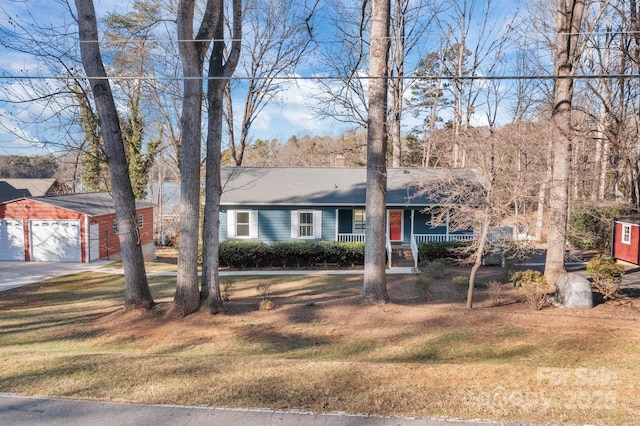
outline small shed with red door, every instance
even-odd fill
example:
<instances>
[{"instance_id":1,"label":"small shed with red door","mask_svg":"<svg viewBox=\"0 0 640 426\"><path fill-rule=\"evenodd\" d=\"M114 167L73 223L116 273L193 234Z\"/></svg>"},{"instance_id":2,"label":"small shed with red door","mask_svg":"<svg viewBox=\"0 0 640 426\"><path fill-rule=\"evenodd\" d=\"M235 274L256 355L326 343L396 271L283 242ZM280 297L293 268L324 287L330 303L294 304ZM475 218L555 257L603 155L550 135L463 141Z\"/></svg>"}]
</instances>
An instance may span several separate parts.
<instances>
[{"instance_id":1,"label":"small shed with red door","mask_svg":"<svg viewBox=\"0 0 640 426\"><path fill-rule=\"evenodd\" d=\"M75 262L87 263L99 259L120 259L120 248L118 229L113 198L109 193L81 193L64 195L27 198L20 198L0 203L0 260ZM155 252L153 240L153 204L142 201L136 201L136 211L137 231L146 258L152 258Z\"/></svg>"},{"instance_id":2,"label":"small shed with red door","mask_svg":"<svg viewBox=\"0 0 640 426\"><path fill-rule=\"evenodd\" d=\"M612 224L612 234L611 253L612 257L635 264L640 264L640 214L635 214L615 219Z\"/></svg>"}]
</instances>

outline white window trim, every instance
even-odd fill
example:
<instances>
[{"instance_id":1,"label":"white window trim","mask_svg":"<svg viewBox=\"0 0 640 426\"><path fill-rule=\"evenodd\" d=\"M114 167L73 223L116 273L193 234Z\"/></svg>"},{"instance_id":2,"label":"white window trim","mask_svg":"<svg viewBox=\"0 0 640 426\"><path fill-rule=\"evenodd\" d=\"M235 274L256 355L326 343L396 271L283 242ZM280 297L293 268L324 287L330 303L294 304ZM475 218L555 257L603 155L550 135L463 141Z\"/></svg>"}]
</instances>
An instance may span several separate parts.
<instances>
[{"instance_id":1,"label":"white window trim","mask_svg":"<svg viewBox=\"0 0 640 426\"><path fill-rule=\"evenodd\" d=\"M621 243L624 244L630 245L631 243L631 226L633 225L622 223Z\"/></svg>"},{"instance_id":2,"label":"white window trim","mask_svg":"<svg viewBox=\"0 0 640 426\"><path fill-rule=\"evenodd\" d=\"M364 208L360 209L355 209L355 207L352 211L352 233L355 234L359 234L356 229L356 221L355 214L356 216L356 211L363 211L364 213L364 224L366 228L366 211ZM362 234L364 234L366 229L362 229Z\"/></svg>"},{"instance_id":3,"label":"white window trim","mask_svg":"<svg viewBox=\"0 0 640 426\"><path fill-rule=\"evenodd\" d=\"M255 239L259 237L258 220L258 210L243 209L241 210L227 210L227 238L246 239ZM249 213L249 236L238 236L237 233L237 222L236 224L237 213Z\"/></svg>"},{"instance_id":4,"label":"white window trim","mask_svg":"<svg viewBox=\"0 0 640 426\"><path fill-rule=\"evenodd\" d=\"M137 220L137 224L138 228L143 228L144 224L144 216L143 214L139 214Z\"/></svg>"},{"instance_id":5,"label":"white window trim","mask_svg":"<svg viewBox=\"0 0 640 426\"><path fill-rule=\"evenodd\" d=\"M322 238L322 210L312 210L307 209L303 210L291 210L291 238L294 239L303 239L303 240L320 239ZM299 234L300 226L299 222L300 214L304 213L311 213L313 218L312 228L313 230L313 235L309 236L300 236Z\"/></svg>"}]
</instances>

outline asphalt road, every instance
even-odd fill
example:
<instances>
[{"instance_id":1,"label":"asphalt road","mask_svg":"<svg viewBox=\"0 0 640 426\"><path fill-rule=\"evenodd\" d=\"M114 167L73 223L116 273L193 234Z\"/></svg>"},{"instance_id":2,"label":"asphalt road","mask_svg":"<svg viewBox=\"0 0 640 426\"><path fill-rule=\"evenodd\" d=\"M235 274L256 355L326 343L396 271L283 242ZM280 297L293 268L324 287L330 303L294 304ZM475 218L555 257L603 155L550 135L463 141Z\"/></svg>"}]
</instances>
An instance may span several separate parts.
<instances>
[{"instance_id":1,"label":"asphalt road","mask_svg":"<svg viewBox=\"0 0 640 426\"><path fill-rule=\"evenodd\" d=\"M152 425L157 426L198 426L202 425L247 426L425 426L487 426L505 424L479 420L475 421L447 420L421 418L377 417L362 415L351 415L342 413L318 414L296 411L284 411L260 409L240 409L154 405L120 404L116 403L29 397L25 397L8 394L0 394L0 426L114 426ZM509 423L514 426L518 423Z\"/></svg>"}]
</instances>

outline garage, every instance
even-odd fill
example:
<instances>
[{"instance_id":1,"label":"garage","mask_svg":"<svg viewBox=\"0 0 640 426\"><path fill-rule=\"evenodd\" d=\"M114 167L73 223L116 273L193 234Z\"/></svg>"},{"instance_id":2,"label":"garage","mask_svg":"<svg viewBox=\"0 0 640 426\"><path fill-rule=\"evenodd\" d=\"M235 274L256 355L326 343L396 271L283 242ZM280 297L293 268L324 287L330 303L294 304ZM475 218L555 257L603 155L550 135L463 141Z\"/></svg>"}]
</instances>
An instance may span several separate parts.
<instances>
[{"instance_id":1,"label":"garage","mask_svg":"<svg viewBox=\"0 0 640 426\"><path fill-rule=\"evenodd\" d=\"M0 261L25 261L24 235L23 220L13 219L0 219Z\"/></svg>"},{"instance_id":2,"label":"garage","mask_svg":"<svg viewBox=\"0 0 640 426\"><path fill-rule=\"evenodd\" d=\"M64 262L82 262L81 232L80 221L74 220L32 220L29 224L30 228L31 248L31 261Z\"/></svg>"},{"instance_id":3,"label":"garage","mask_svg":"<svg viewBox=\"0 0 640 426\"><path fill-rule=\"evenodd\" d=\"M108 193L78 193L70 194L16 199L0 203L0 260L8 260L50 262L85 263L100 259L121 260L121 249L113 197ZM153 204L143 201L136 201L136 210L137 236L145 257L149 260L153 258L155 251L153 236Z\"/></svg>"}]
</instances>

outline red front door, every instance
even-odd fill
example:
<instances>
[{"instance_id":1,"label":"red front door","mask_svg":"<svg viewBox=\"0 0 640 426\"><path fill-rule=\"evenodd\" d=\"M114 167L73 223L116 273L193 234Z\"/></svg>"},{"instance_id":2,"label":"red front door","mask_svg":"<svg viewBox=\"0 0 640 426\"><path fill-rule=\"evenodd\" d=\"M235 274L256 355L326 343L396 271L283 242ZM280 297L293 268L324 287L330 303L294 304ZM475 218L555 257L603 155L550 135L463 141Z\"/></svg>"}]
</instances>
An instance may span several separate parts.
<instances>
[{"instance_id":1,"label":"red front door","mask_svg":"<svg viewBox=\"0 0 640 426\"><path fill-rule=\"evenodd\" d=\"M389 210L389 237L390 241L402 241L402 224L403 210Z\"/></svg>"}]
</instances>

